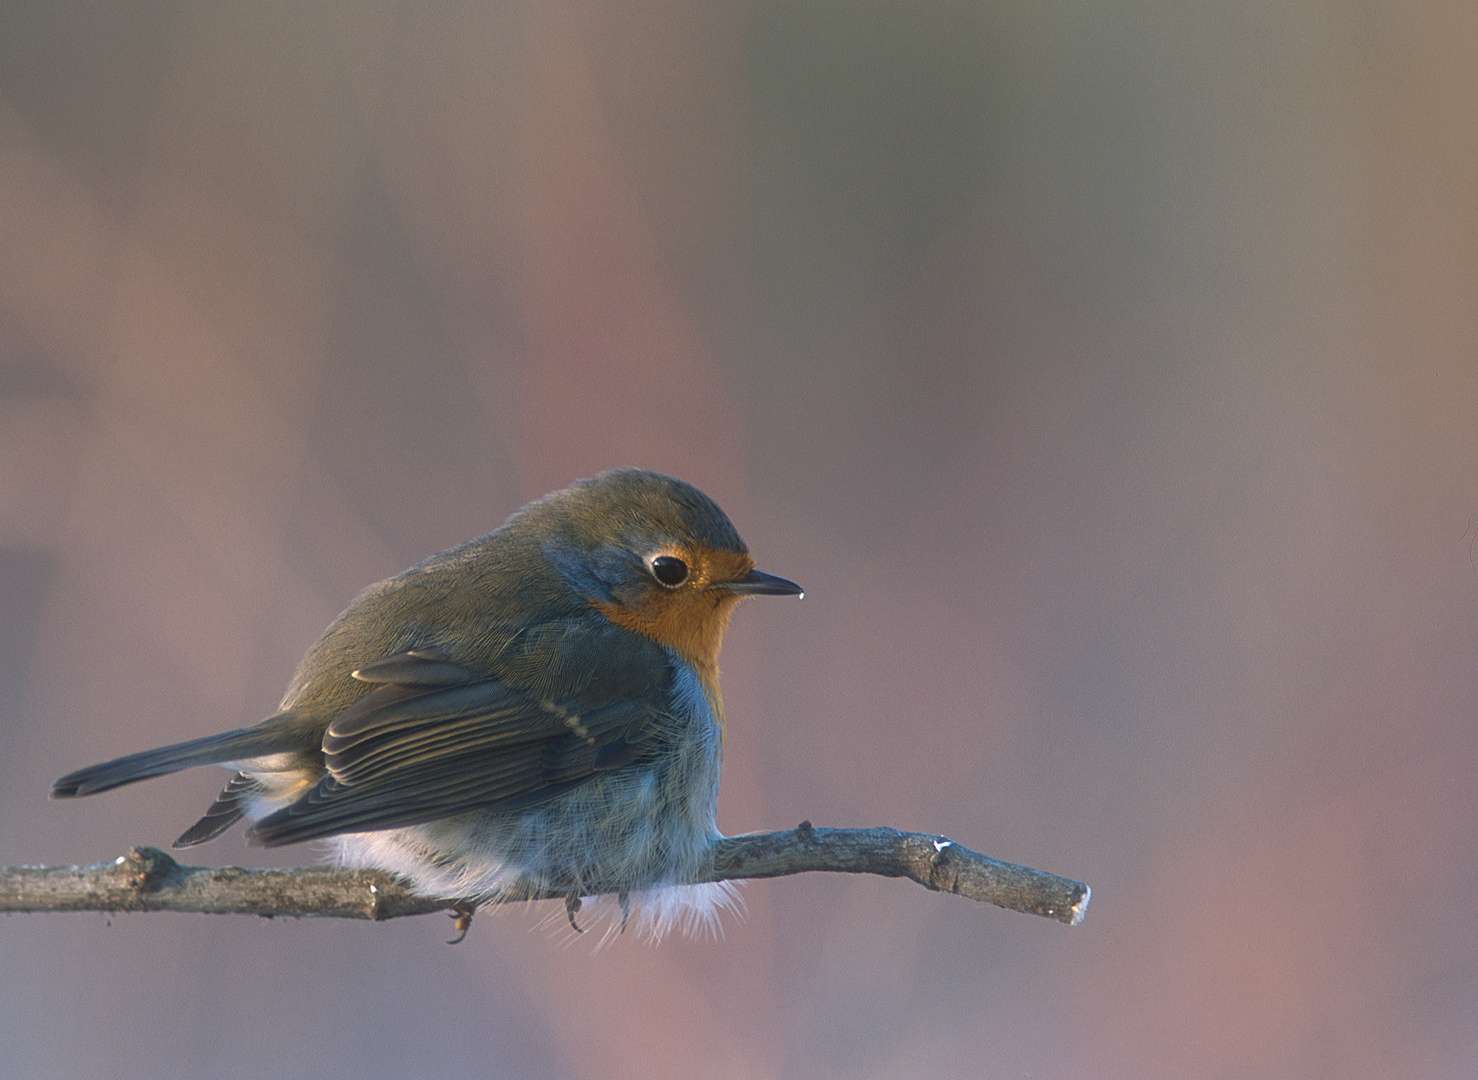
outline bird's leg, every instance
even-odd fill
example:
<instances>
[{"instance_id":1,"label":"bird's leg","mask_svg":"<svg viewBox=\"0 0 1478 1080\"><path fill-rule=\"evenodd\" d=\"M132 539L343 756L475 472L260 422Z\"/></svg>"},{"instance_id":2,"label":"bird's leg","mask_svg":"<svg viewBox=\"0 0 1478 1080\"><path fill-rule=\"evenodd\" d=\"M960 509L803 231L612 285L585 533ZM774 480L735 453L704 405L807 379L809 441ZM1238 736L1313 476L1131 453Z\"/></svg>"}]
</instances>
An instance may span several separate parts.
<instances>
[{"instance_id":1,"label":"bird's leg","mask_svg":"<svg viewBox=\"0 0 1478 1080\"><path fill-rule=\"evenodd\" d=\"M578 895L572 893L565 896L565 910L571 926L578 933L584 933L583 929L578 923L576 917L582 906L582 900Z\"/></svg>"},{"instance_id":2,"label":"bird's leg","mask_svg":"<svg viewBox=\"0 0 1478 1080\"><path fill-rule=\"evenodd\" d=\"M630 911L630 900L629 891L625 889L621 889L618 893L618 900L622 914L621 925L620 929L623 934L626 929Z\"/></svg>"}]
</instances>

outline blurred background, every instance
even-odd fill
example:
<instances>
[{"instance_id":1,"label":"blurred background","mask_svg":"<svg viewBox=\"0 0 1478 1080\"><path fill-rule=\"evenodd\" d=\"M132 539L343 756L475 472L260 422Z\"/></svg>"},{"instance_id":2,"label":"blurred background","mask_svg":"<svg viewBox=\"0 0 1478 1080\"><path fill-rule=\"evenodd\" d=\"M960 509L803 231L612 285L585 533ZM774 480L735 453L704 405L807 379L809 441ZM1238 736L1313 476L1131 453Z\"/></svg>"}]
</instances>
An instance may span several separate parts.
<instances>
[{"instance_id":1,"label":"blurred background","mask_svg":"<svg viewBox=\"0 0 1478 1080\"><path fill-rule=\"evenodd\" d=\"M0 864L94 863L175 837L212 799L225 774L203 769L71 804L46 801L55 776L111 756L248 723L272 711L300 654L361 586L497 524L526 499L618 463L660 469L699 484L728 509L764 569L803 582L808 597L741 607L724 656L730 737L719 825L730 833L816 823L939 831L988 854L1091 882L1093 908L1078 929L878 879L815 875L751 883L722 940L573 942L526 909L485 916L457 949L441 916L381 925L180 915L32 915L0 919L0 1077L1022 1078L1471 1077L1478 1067L1478 933L1464 906L1478 882L1478 10L1468 3L996 2L919 4L363 2L92 2L0 5ZM314 850L248 851L236 831L189 856L216 865L303 865Z\"/></svg>"}]
</instances>

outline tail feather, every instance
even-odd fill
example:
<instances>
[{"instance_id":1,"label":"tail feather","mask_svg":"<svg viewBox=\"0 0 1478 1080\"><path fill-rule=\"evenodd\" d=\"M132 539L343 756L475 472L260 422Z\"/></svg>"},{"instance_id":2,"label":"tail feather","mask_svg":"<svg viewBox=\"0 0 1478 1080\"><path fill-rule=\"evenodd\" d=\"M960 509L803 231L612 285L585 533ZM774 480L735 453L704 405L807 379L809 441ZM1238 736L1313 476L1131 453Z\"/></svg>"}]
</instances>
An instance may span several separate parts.
<instances>
[{"instance_id":1,"label":"tail feather","mask_svg":"<svg viewBox=\"0 0 1478 1080\"><path fill-rule=\"evenodd\" d=\"M174 848L185 848L209 841L223 833L246 813L245 802L261 789L261 785L248 774L238 773L228 783L212 805L201 818L174 842Z\"/></svg>"},{"instance_id":2,"label":"tail feather","mask_svg":"<svg viewBox=\"0 0 1478 1080\"><path fill-rule=\"evenodd\" d=\"M291 739L291 733L277 726L276 730L258 725L133 754L75 771L55 781L51 794L54 799L86 796L145 779L199 765L216 764L246 759L301 747L301 739Z\"/></svg>"}]
</instances>

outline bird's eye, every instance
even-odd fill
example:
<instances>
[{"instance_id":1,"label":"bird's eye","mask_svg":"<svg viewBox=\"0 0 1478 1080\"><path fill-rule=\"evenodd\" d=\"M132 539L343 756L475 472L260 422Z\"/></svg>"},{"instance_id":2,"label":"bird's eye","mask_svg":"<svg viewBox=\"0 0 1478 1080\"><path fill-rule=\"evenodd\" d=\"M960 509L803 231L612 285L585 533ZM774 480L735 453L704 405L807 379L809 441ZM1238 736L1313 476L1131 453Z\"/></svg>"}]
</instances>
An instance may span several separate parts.
<instances>
[{"instance_id":1,"label":"bird's eye","mask_svg":"<svg viewBox=\"0 0 1478 1080\"><path fill-rule=\"evenodd\" d=\"M652 575L663 585L670 588L680 586L689 576L689 567L683 560L673 556L663 555L652 559L650 566Z\"/></svg>"}]
</instances>

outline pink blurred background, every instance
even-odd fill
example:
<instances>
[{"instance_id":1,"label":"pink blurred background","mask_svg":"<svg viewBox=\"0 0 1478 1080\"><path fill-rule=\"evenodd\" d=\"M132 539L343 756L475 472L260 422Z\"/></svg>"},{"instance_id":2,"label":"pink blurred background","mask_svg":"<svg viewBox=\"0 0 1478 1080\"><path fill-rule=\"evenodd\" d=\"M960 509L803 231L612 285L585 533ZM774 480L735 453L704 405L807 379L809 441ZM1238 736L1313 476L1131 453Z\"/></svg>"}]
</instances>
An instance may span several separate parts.
<instances>
[{"instance_id":1,"label":"pink blurred background","mask_svg":"<svg viewBox=\"0 0 1478 1080\"><path fill-rule=\"evenodd\" d=\"M728 509L765 569L803 582L808 598L741 608L724 655L730 738L720 821L726 831L874 823L941 832L988 854L1090 881L1094 905L1077 930L880 879L817 875L752 883L723 940L568 945L528 910L485 916L455 950L440 916L381 925L195 916L37 915L0 919L0 1077L1018 1078L1469 1077L1478 1072L1478 933L1464 906L1478 879L1478 20L1472 4L1002 3L918 5L97 2L6 6L0 17L0 864L91 862L173 839L210 802L222 775L200 770L72 804L46 801L56 775L114 755L253 721L272 709L299 654L361 586L497 523L527 498L617 463L653 467L698 483ZM299 865L313 850L247 851L238 832L190 854L193 862Z\"/></svg>"}]
</instances>

